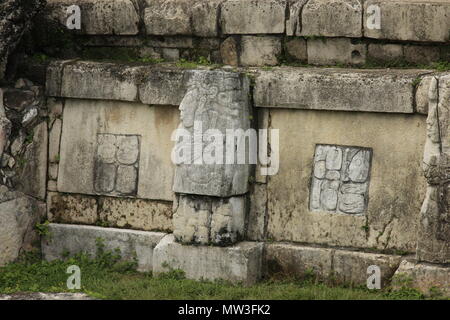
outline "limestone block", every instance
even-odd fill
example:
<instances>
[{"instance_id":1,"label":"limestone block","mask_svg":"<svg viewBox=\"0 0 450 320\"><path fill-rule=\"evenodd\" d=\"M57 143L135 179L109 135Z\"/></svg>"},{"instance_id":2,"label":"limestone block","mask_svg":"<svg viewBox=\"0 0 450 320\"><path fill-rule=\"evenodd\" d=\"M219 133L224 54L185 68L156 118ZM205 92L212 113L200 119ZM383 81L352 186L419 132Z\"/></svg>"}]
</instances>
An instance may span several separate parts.
<instances>
[{"instance_id":1,"label":"limestone block","mask_svg":"<svg viewBox=\"0 0 450 320\"><path fill-rule=\"evenodd\" d=\"M369 275L367 271L369 266L376 266L380 268L381 274L381 288L385 288L389 283L392 277L400 264L401 256L395 255L390 255L371 253L349 251L339 250L335 250L333 256L333 274L340 282L366 286Z\"/></svg>"},{"instance_id":2,"label":"limestone block","mask_svg":"<svg viewBox=\"0 0 450 320\"><path fill-rule=\"evenodd\" d=\"M243 66L255 66L274 65L278 64L278 57L281 52L281 39L277 37L272 37L266 36L262 37L248 36L242 36L241 42L240 63Z\"/></svg>"},{"instance_id":3,"label":"limestone block","mask_svg":"<svg viewBox=\"0 0 450 320\"><path fill-rule=\"evenodd\" d=\"M227 0L222 4L221 11L221 19L220 21L223 34L280 34L285 32L285 21L286 1L282 0Z\"/></svg>"},{"instance_id":4,"label":"limestone block","mask_svg":"<svg viewBox=\"0 0 450 320\"><path fill-rule=\"evenodd\" d=\"M155 1L147 1L147 6L144 14L144 18L147 34L152 35L191 35L192 33L190 20L191 18L191 4L189 1L179 0L172 1L160 0Z\"/></svg>"},{"instance_id":5,"label":"limestone block","mask_svg":"<svg viewBox=\"0 0 450 320\"><path fill-rule=\"evenodd\" d=\"M14 192L8 195L7 199L2 199L5 191L0 189L0 267L17 259L20 254L33 248L34 243L40 238L35 230L35 225L40 222L45 215L45 204L32 198L18 192Z\"/></svg>"},{"instance_id":6,"label":"limestone block","mask_svg":"<svg viewBox=\"0 0 450 320\"><path fill-rule=\"evenodd\" d=\"M367 49L365 44L361 43L353 44L350 38L327 38L323 39L307 39L307 49L308 63L318 65L342 64L351 65L359 65L365 63L366 59L366 53Z\"/></svg>"},{"instance_id":7,"label":"limestone block","mask_svg":"<svg viewBox=\"0 0 450 320\"><path fill-rule=\"evenodd\" d=\"M172 203L138 199L130 199L110 197L104 197L99 200L101 204L99 211L99 220L113 227L126 228L148 231L161 231L170 232L173 230L172 221Z\"/></svg>"},{"instance_id":8,"label":"limestone block","mask_svg":"<svg viewBox=\"0 0 450 320\"><path fill-rule=\"evenodd\" d=\"M447 1L421 1L399 0L394 1L388 0L370 0L364 2L364 36L369 38L399 40L424 41L433 41L442 42L449 41L450 18L450 3ZM370 22L368 8L374 5L380 7L380 25L381 29L369 29L367 22Z\"/></svg>"},{"instance_id":9,"label":"limestone block","mask_svg":"<svg viewBox=\"0 0 450 320\"><path fill-rule=\"evenodd\" d=\"M47 122L42 122L33 129L33 141L28 145L27 145L21 161L22 164L19 168L18 175L13 178L14 184L16 189L28 195L44 200L46 196L47 176L48 139Z\"/></svg>"},{"instance_id":10,"label":"limestone block","mask_svg":"<svg viewBox=\"0 0 450 320\"><path fill-rule=\"evenodd\" d=\"M220 5L224 0L211 0L205 1L201 0L195 2L192 6L192 23L193 35L201 37L215 37L218 35L218 31L219 21L218 22L219 15Z\"/></svg>"},{"instance_id":11,"label":"limestone block","mask_svg":"<svg viewBox=\"0 0 450 320\"><path fill-rule=\"evenodd\" d=\"M177 160L174 182L173 191L180 193L226 197L243 194L248 191L249 164L239 164L235 155L241 151L234 153L235 148L226 147L225 135L240 129L245 131L250 128L249 111L249 80L245 75L221 70L208 71L204 70L192 70L187 72L188 79L187 84L188 90L180 105L180 114L181 122L179 129L182 136L178 138L173 154L182 159ZM210 161L205 161L207 152L206 151L210 140L216 140L206 135L215 133L222 135L222 140L218 139L214 146L214 151L210 152L218 154ZM232 139L232 145L237 146L242 139ZM226 158L231 159L233 163L227 163ZM205 134L200 142L196 141ZM192 153L185 151L194 149ZM188 155L183 157L184 152ZM220 156L222 160L217 160Z\"/></svg>"},{"instance_id":12,"label":"limestone block","mask_svg":"<svg viewBox=\"0 0 450 320\"><path fill-rule=\"evenodd\" d=\"M265 245L265 262L268 268L266 271L269 275L280 273L287 275L296 277L305 275L310 276L312 272L315 277L326 280L332 279L340 283L365 286L367 282L368 275L367 270L369 266L375 265L381 268L381 284L383 289L386 286L400 264L401 256L379 254L315 247L310 247L298 245L279 243L273 243Z\"/></svg>"},{"instance_id":13,"label":"limestone block","mask_svg":"<svg viewBox=\"0 0 450 320\"><path fill-rule=\"evenodd\" d=\"M57 180L58 172L58 165L54 163L50 163L48 166L48 175L49 179L56 180Z\"/></svg>"},{"instance_id":14,"label":"limestone block","mask_svg":"<svg viewBox=\"0 0 450 320\"><path fill-rule=\"evenodd\" d=\"M400 265L393 278L393 288L411 287L420 291L427 295L431 295L437 293L437 291L447 297L450 297L450 271L449 267L429 264L419 263L417 261L409 260L403 260Z\"/></svg>"},{"instance_id":15,"label":"limestone block","mask_svg":"<svg viewBox=\"0 0 450 320\"><path fill-rule=\"evenodd\" d=\"M300 68L290 68L282 67L267 71L262 71L256 76L254 94L254 99L256 107L286 108L328 110L410 113L414 111L413 105L414 93L414 80L424 72L417 70L386 71L378 70L347 70Z\"/></svg>"},{"instance_id":16,"label":"limestone block","mask_svg":"<svg viewBox=\"0 0 450 320\"><path fill-rule=\"evenodd\" d=\"M221 279L233 282L239 282L245 285L251 285L257 282L261 276L261 265L262 259L263 243L251 242L242 242L230 247L200 246L189 246L176 243L173 235L168 235L155 247L153 258L153 274L158 274L175 269L179 269L184 271L187 278L198 280L202 279L211 280Z\"/></svg>"},{"instance_id":17,"label":"limestone block","mask_svg":"<svg viewBox=\"0 0 450 320\"><path fill-rule=\"evenodd\" d=\"M142 103L153 105L169 105L178 106L181 102L186 91L184 79L184 71L180 70L152 70L144 74L143 82L139 87L139 96ZM170 90L166 89L170 88Z\"/></svg>"},{"instance_id":18,"label":"limestone block","mask_svg":"<svg viewBox=\"0 0 450 320\"><path fill-rule=\"evenodd\" d=\"M220 48L220 52L223 64L228 65L234 66L238 66L239 62L238 47L238 42L237 42L235 37L228 37L221 43Z\"/></svg>"},{"instance_id":19,"label":"limestone block","mask_svg":"<svg viewBox=\"0 0 450 320\"><path fill-rule=\"evenodd\" d=\"M334 250L326 248L316 248L290 244L276 243L269 243L265 245L265 265L267 265L267 275L273 275L279 273L294 277L303 276L312 271L317 278L326 279L332 275L333 252Z\"/></svg>"},{"instance_id":20,"label":"limestone block","mask_svg":"<svg viewBox=\"0 0 450 320\"><path fill-rule=\"evenodd\" d=\"M42 251L45 260L50 261L63 258L65 253L74 254L83 252L95 256L98 249L97 243L100 239L105 246L105 250L109 250L113 251L119 249L123 260L128 261L133 261L136 257L138 264L137 271L151 271L153 267L153 252L155 247L165 235L164 233L107 228L79 225L53 224L48 225L51 238L42 239Z\"/></svg>"},{"instance_id":21,"label":"limestone block","mask_svg":"<svg viewBox=\"0 0 450 320\"><path fill-rule=\"evenodd\" d=\"M198 196L180 195L173 215L174 235L178 242L190 244L212 244L222 246L230 245L242 239L244 235L246 211L245 196L220 199Z\"/></svg>"},{"instance_id":22,"label":"limestone block","mask_svg":"<svg viewBox=\"0 0 450 320\"><path fill-rule=\"evenodd\" d=\"M113 101L85 100L67 99L64 110L64 123L62 132L58 181L58 188L60 192L88 194L118 195L149 199L172 201L172 189L174 167L171 160L171 153L173 145L170 138L178 123L178 111L174 108L170 108L159 106L150 107L142 104Z\"/></svg>"},{"instance_id":23,"label":"limestone block","mask_svg":"<svg viewBox=\"0 0 450 320\"><path fill-rule=\"evenodd\" d=\"M255 241L263 241L265 238L265 226L267 211L267 186L264 184L255 183L253 191L250 195L250 207L248 220L247 233L247 239Z\"/></svg>"},{"instance_id":24,"label":"limestone block","mask_svg":"<svg viewBox=\"0 0 450 320\"><path fill-rule=\"evenodd\" d=\"M70 63L74 63L74 60L52 60L48 65L46 71L46 86L45 84L46 92L46 96L51 97L61 97L61 92L62 78L64 66Z\"/></svg>"},{"instance_id":25,"label":"limestone block","mask_svg":"<svg viewBox=\"0 0 450 320\"><path fill-rule=\"evenodd\" d=\"M68 7L74 4L80 6L81 20L81 30L76 32L89 35L136 35L139 31L139 14L131 0L82 0L75 3L70 0L49 0L47 6L46 11L49 16L59 21L64 26L66 26L67 21L72 14L67 12Z\"/></svg>"},{"instance_id":26,"label":"limestone block","mask_svg":"<svg viewBox=\"0 0 450 320\"><path fill-rule=\"evenodd\" d=\"M426 190L426 185L421 168L423 147L425 140L425 119L423 115L413 114L408 115L364 112L327 112L312 110L294 110L275 108L270 110L271 128L278 128L280 144L279 156L283 161L277 174L269 177L267 184L267 208L268 212L267 231L267 238L276 241L286 241L358 248L368 248L400 250L412 253L416 252L419 214ZM370 170L370 185L368 189L368 200L366 214L346 214L327 211L311 211L309 206L312 201L322 201L321 197L309 198L320 193L311 191L313 167L315 151L317 144L371 148L373 153ZM342 191L351 195L354 202L349 202L345 198L345 205L357 205L362 199L357 195L364 190L361 183L348 181ZM330 207L334 207L336 194L334 184L341 181L329 180L324 188L326 195L324 199ZM326 161L326 155L323 156L316 161ZM353 178L358 180L360 175L354 174ZM323 179L327 180L327 175L323 174ZM366 170L360 170L361 175Z\"/></svg>"},{"instance_id":27,"label":"limestone block","mask_svg":"<svg viewBox=\"0 0 450 320\"><path fill-rule=\"evenodd\" d=\"M302 16L302 29L300 35L307 36L345 37L362 37L362 4L360 0L309 0L303 8L301 12Z\"/></svg>"},{"instance_id":28,"label":"limestone block","mask_svg":"<svg viewBox=\"0 0 450 320\"><path fill-rule=\"evenodd\" d=\"M61 85L61 92L60 96L70 98L104 99L109 100L137 101L138 93L138 88L137 81L139 78L141 68L137 67L130 67L118 65L113 63L93 62L84 62L80 61L75 64L68 64L63 67Z\"/></svg>"},{"instance_id":29,"label":"limestone block","mask_svg":"<svg viewBox=\"0 0 450 320\"><path fill-rule=\"evenodd\" d=\"M288 40L287 40L285 45L287 54L292 58L296 59L297 60L306 62L308 58L307 55L307 44L305 39L301 38L293 38Z\"/></svg>"},{"instance_id":30,"label":"limestone block","mask_svg":"<svg viewBox=\"0 0 450 320\"><path fill-rule=\"evenodd\" d=\"M440 59L440 48L437 46L426 46L404 45L404 58L406 62L417 64L430 64L433 62L438 62ZM450 14L449 17L450 19Z\"/></svg>"},{"instance_id":31,"label":"limestone block","mask_svg":"<svg viewBox=\"0 0 450 320\"><path fill-rule=\"evenodd\" d=\"M400 61L403 57L403 46L399 44L385 44L370 43L368 46L367 57L372 60L379 62L385 62Z\"/></svg>"},{"instance_id":32,"label":"limestone block","mask_svg":"<svg viewBox=\"0 0 450 320\"><path fill-rule=\"evenodd\" d=\"M97 200L93 197L82 195L74 195L62 194L54 192L49 192L47 196L47 213L49 222L62 223L89 224L95 224L98 220L98 216L97 212L98 206Z\"/></svg>"}]
</instances>

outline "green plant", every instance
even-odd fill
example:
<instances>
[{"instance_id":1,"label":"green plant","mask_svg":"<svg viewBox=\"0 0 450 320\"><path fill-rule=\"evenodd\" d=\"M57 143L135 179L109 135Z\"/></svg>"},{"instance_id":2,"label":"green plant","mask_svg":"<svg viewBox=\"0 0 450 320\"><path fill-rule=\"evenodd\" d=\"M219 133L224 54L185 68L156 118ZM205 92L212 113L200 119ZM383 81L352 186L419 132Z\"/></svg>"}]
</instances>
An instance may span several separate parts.
<instances>
[{"instance_id":1,"label":"green plant","mask_svg":"<svg viewBox=\"0 0 450 320\"><path fill-rule=\"evenodd\" d=\"M50 236L49 226L50 222L48 220L43 223L37 223L35 226L35 228L40 236Z\"/></svg>"}]
</instances>

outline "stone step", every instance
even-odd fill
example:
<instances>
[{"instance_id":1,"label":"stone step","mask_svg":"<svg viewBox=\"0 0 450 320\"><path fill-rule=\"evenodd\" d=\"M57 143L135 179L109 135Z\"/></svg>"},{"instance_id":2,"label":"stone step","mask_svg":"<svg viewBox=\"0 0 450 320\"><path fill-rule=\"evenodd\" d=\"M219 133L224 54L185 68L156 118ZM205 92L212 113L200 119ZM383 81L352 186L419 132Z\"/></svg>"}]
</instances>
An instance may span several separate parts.
<instances>
[{"instance_id":1,"label":"stone step","mask_svg":"<svg viewBox=\"0 0 450 320\"><path fill-rule=\"evenodd\" d=\"M106 250L114 250L119 249L124 260L129 261L138 260L138 271L152 271L155 275L173 270L183 270L187 278L196 280L205 279L211 280L220 279L236 282L241 282L248 285L253 284L261 278L261 270L263 243L253 242L241 242L229 247L205 246L193 246L176 243L172 234L168 235L163 233L79 225L56 224L52 223L49 226L49 234L42 242L42 250L44 258L48 261L64 258L67 253L72 255L83 252L95 257L98 246L97 242L100 238Z\"/></svg>"},{"instance_id":2,"label":"stone step","mask_svg":"<svg viewBox=\"0 0 450 320\"><path fill-rule=\"evenodd\" d=\"M153 263L153 250L155 247L165 235L164 233L100 227L83 225L56 224L52 223L48 227L49 235L42 240L42 250L44 259L48 261L64 258L67 253L71 254L84 253L94 256L97 254L99 239L105 246L105 250L114 250L119 249L123 259L130 261L137 259L138 267L138 271L152 271Z\"/></svg>"},{"instance_id":3,"label":"stone step","mask_svg":"<svg viewBox=\"0 0 450 320\"><path fill-rule=\"evenodd\" d=\"M430 70L406 69L367 69L276 67L269 70L262 68L247 68L231 69L224 66L223 71L235 71L250 75L255 81L253 96L256 107L273 108L287 108L317 110L361 111L365 112L410 113L416 112L415 99L416 87L420 87L421 79L428 75L445 73L437 73ZM172 64L134 65L119 63L79 61L55 61L49 64L47 72L47 95L53 97L140 102L144 104L178 106L186 93L187 69ZM199 70L211 70L207 67L198 67ZM417 95L427 95L418 89ZM417 96L417 101L424 101L423 97ZM422 106L418 106L418 111L424 113Z\"/></svg>"}]
</instances>

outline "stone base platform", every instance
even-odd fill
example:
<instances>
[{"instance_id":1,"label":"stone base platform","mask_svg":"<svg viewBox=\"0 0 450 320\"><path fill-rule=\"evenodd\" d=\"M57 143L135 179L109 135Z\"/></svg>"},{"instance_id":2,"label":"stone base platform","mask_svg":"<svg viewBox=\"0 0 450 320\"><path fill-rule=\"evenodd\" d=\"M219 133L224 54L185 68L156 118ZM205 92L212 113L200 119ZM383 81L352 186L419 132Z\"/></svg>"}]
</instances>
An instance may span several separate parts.
<instances>
[{"instance_id":1,"label":"stone base platform","mask_svg":"<svg viewBox=\"0 0 450 320\"><path fill-rule=\"evenodd\" d=\"M173 235L168 235L154 248L153 265L153 272L156 274L169 271L173 269L179 269L184 271L187 278L199 280L202 279L212 280L221 279L233 282L240 282L247 286L256 283L261 277L262 263L263 243L255 242L241 242L229 247L203 246L198 246L184 245L176 243Z\"/></svg>"},{"instance_id":2,"label":"stone base platform","mask_svg":"<svg viewBox=\"0 0 450 320\"><path fill-rule=\"evenodd\" d=\"M396 287L412 287L422 292L427 295L434 295L436 294L450 297L450 266L439 265L423 263L420 263L414 260L403 260L395 273L393 280L393 285Z\"/></svg>"},{"instance_id":3,"label":"stone base platform","mask_svg":"<svg viewBox=\"0 0 450 320\"><path fill-rule=\"evenodd\" d=\"M132 260L137 257L138 267L139 271L152 271L153 251L154 248L166 234L158 232L151 232L111 228L105 228L93 226L58 224L49 224L49 236L42 240L42 250L44 259L49 261L62 258L65 253L75 254L83 252L92 255L96 255L99 238L105 246L105 250L112 250L119 249L124 260Z\"/></svg>"}]
</instances>

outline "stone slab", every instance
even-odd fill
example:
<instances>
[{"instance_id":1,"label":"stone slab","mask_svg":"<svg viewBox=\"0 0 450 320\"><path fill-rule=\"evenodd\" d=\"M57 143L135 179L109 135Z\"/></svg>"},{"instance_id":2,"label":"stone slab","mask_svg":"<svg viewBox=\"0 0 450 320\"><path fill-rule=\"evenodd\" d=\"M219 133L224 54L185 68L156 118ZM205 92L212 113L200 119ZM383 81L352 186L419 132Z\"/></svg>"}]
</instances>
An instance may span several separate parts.
<instances>
[{"instance_id":1,"label":"stone slab","mask_svg":"<svg viewBox=\"0 0 450 320\"><path fill-rule=\"evenodd\" d=\"M265 245L265 262L268 266L266 271L270 276L279 273L291 276L309 276L312 274L320 279L327 280L332 280L341 283L366 286L368 277L367 268L372 265L380 266L382 288L386 286L389 282L399 265L401 260L401 256L361 252L317 247L311 247L292 244L278 243L271 243Z\"/></svg>"},{"instance_id":2,"label":"stone slab","mask_svg":"<svg viewBox=\"0 0 450 320\"><path fill-rule=\"evenodd\" d=\"M301 19L302 27L300 35L305 36L345 37L362 37L362 2L359 0L309 0L304 6L301 12Z\"/></svg>"},{"instance_id":3,"label":"stone slab","mask_svg":"<svg viewBox=\"0 0 450 320\"><path fill-rule=\"evenodd\" d=\"M172 270L177 269L184 271L187 278L198 280L204 279L209 280L215 280L220 279L235 282L240 282L246 285L251 285L257 282L261 276L261 267L263 247L263 243L253 242L242 242L230 247L198 246L188 246L176 243L173 235L168 235L154 248L153 265L153 274L158 274Z\"/></svg>"},{"instance_id":4,"label":"stone slab","mask_svg":"<svg viewBox=\"0 0 450 320\"><path fill-rule=\"evenodd\" d=\"M160 106L150 107L144 104L115 101L83 100L69 99L65 102L64 119L61 142L58 182L58 191L70 193L114 195L134 197L148 199L172 201L173 194L172 189L174 166L171 160L171 153L173 145L170 138L179 120L178 112L175 108Z\"/></svg>"},{"instance_id":5,"label":"stone slab","mask_svg":"<svg viewBox=\"0 0 450 320\"><path fill-rule=\"evenodd\" d=\"M399 71L367 70L296 68L281 67L268 71L260 71L256 78L256 82L253 96L257 107L287 108L304 109L354 111L401 113L414 113L414 79L427 72L422 70L403 70Z\"/></svg>"},{"instance_id":6,"label":"stone slab","mask_svg":"<svg viewBox=\"0 0 450 320\"><path fill-rule=\"evenodd\" d=\"M285 32L285 21L286 1L282 0L226 0L221 7L221 19L220 21L223 34L280 34Z\"/></svg>"},{"instance_id":7,"label":"stone slab","mask_svg":"<svg viewBox=\"0 0 450 320\"><path fill-rule=\"evenodd\" d=\"M58 20L65 28L68 19L73 14L67 12L67 8L74 4L80 6L81 20L81 30L74 30L78 33L89 35L135 35L139 33L139 13L134 5L132 0L83 0L75 2L70 0L47 0L46 13L52 18Z\"/></svg>"},{"instance_id":8,"label":"stone slab","mask_svg":"<svg viewBox=\"0 0 450 320\"><path fill-rule=\"evenodd\" d=\"M428 42L432 41L439 42L448 42L450 39L450 3L445 0L435 0L431 1L427 0L370 0L364 2L364 36L369 38L399 40L421 41ZM368 10L369 6L378 6L380 9L380 29L369 29L367 24L368 18Z\"/></svg>"},{"instance_id":9,"label":"stone slab","mask_svg":"<svg viewBox=\"0 0 450 320\"><path fill-rule=\"evenodd\" d=\"M54 224L52 222L49 226L50 236L42 240L42 250L44 259L50 261L63 258L64 253L76 254L77 253L86 253L95 256L97 252L97 239L101 238L106 250L114 250L119 249L122 255L122 259L132 261L136 256L138 263L138 271L151 271L153 267L153 254L155 246L164 238L166 233L128 230L80 225Z\"/></svg>"},{"instance_id":10,"label":"stone slab","mask_svg":"<svg viewBox=\"0 0 450 320\"><path fill-rule=\"evenodd\" d=\"M403 260L395 274L393 280L393 284L394 288L411 287L420 291L427 295L440 294L447 297L450 297L450 267L448 266L419 263L414 260Z\"/></svg>"}]
</instances>

